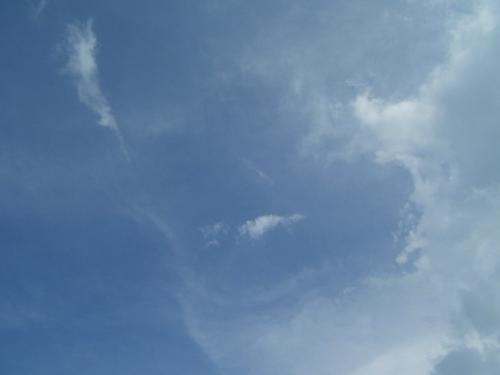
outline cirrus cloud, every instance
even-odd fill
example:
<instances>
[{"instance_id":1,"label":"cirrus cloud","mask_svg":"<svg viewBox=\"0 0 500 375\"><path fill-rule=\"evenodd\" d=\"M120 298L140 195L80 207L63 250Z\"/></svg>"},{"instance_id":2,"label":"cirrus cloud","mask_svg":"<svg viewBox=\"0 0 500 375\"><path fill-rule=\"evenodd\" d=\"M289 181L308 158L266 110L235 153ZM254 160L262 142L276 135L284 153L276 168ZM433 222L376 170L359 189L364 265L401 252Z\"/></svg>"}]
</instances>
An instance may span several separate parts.
<instances>
[{"instance_id":1,"label":"cirrus cloud","mask_svg":"<svg viewBox=\"0 0 500 375\"><path fill-rule=\"evenodd\" d=\"M80 101L91 110L98 115L98 121L99 125L112 129L116 135L123 153L128 159L128 151L122 135L115 117L106 97L102 91L99 79L98 65L96 60L97 44L97 38L94 32L92 18L85 23L76 23L68 25L67 30L67 38L66 43L68 60L64 71L73 77L77 90Z\"/></svg>"}]
</instances>

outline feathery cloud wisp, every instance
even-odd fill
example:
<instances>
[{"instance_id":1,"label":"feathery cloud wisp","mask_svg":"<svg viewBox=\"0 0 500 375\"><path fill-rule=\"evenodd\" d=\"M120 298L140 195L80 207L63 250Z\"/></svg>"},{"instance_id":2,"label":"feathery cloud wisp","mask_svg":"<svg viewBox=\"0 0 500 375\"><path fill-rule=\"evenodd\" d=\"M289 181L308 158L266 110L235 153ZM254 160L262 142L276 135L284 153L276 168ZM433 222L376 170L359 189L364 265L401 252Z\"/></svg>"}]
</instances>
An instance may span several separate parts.
<instances>
[{"instance_id":1,"label":"feathery cloud wisp","mask_svg":"<svg viewBox=\"0 0 500 375\"><path fill-rule=\"evenodd\" d=\"M120 143L121 148L126 157L128 157L128 152L113 112L100 86L98 70L96 59L97 39L93 30L93 23L91 19L84 24L77 23L68 25L67 32L67 44L68 60L65 71L73 77L78 92L78 96L81 102L98 115L99 118L98 123L102 126L110 128L114 131Z\"/></svg>"}]
</instances>

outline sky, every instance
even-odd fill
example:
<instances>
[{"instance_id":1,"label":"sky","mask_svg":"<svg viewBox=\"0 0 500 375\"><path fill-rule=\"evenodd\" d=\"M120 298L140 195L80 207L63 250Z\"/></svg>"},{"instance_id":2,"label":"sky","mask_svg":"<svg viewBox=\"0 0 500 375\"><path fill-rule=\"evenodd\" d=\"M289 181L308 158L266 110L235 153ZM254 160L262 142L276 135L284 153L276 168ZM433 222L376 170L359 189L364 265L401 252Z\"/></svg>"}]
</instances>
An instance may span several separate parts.
<instances>
[{"instance_id":1,"label":"sky","mask_svg":"<svg viewBox=\"0 0 500 375\"><path fill-rule=\"evenodd\" d=\"M218 375L500 375L500 173L498 168L500 129L500 6L494 0L168 0L87 0L0 0L0 373L7 375L161 375L167 374Z\"/></svg>"}]
</instances>

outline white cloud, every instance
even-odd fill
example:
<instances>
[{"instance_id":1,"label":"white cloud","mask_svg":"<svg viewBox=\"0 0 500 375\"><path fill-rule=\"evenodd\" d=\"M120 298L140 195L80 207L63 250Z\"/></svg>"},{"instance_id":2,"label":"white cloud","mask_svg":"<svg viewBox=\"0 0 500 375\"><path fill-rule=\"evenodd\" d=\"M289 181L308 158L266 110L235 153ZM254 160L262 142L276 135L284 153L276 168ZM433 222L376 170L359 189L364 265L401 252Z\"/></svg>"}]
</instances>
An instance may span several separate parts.
<instances>
[{"instance_id":1,"label":"white cloud","mask_svg":"<svg viewBox=\"0 0 500 375\"><path fill-rule=\"evenodd\" d=\"M247 221L239 227L239 232L241 236L247 236L253 239L258 239L268 232L274 229L279 226L288 227L297 222L304 219L304 216L299 214L295 214L288 216L282 216L270 214L258 217L252 220Z\"/></svg>"},{"instance_id":2,"label":"white cloud","mask_svg":"<svg viewBox=\"0 0 500 375\"><path fill-rule=\"evenodd\" d=\"M400 265L413 261L415 270L402 272L404 276L383 276L363 281L351 294L334 296L320 293L302 296L294 308L268 311L227 321L207 317L196 311L190 315L189 326L193 336L224 373L261 374L289 374L394 375L403 373L413 375L496 374L500 361L500 302L498 288L500 281L500 215L500 171L498 167L500 130L500 77L497 64L500 53L499 6L490 1L477 1L474 14L464 14L450 22L448 56L411 95L399 100L362 93L352 100L351 107L361 129L351 130L356 142L349 143L350 153L372 154L376 163L398 163L411 174L414 188L410 201L422 214L408 236L406 247L398 258ZM256 239L281 222L277 217L269 216L245 223L239 231Z\"/></svg>"},{"instance_id":3,"label":"white cloud","mask_svg":"<svg viewBox=\"0 0 500 375\"><path fill-rule=\"evenodd\" d=\"M102 126L112 129L115 133L120 143L120 148L128 159L128 152L113 112L100 86L98 68L96 60L97 43L97 39L93 30L93 23L91 19L84 24L77 23L68 25L67 30L67 44L68 60L65 71L73 77L77 88L79 100L99 116L98 123Z\"/></svg>"},{"instance_id":4,"label":"white cloud","mask_svg":"<svg viewBox=\"0 0 500 375\"><path fill-rule=\"evenodd\" d=\"M492 361L489 355L498 355L498 348L489 351L483 356L474 355L475 349L469 349L468 336L477 335L480 342L497 340L500 329L500 321L491 318L498 313L497 299L492 295L485 297L500 280L498 274L500 259L497 254L500 237L496 229L500 223L498 216L500 175L497 170L499 129L497 124L500 112L496 103L500 99L499 80L494 62L500 54L497 46L500 36L497 27L498 11L492 3L481 1L476 14L461 20L451 32L452 37L448 61L436 68L414 97L399 101L386 101L363 94L353 100L353 108L364 129L377 141L370 146L378 162L398 162L411 173L414 182L413 203L423 212L420 220L408 237L406 247L398 258L399 263L407 262L411 253L419 248L421 255L417 260L418 272L438 279L445 293L442 297L450 310L448 318L452 329L448 331L451 350L436 367L433 374L450 373L447 369L474 368L478 371L453 373L488 373ZM456 351L466 351L471 355L459 356Z\"/></svg>"}]
</instances>

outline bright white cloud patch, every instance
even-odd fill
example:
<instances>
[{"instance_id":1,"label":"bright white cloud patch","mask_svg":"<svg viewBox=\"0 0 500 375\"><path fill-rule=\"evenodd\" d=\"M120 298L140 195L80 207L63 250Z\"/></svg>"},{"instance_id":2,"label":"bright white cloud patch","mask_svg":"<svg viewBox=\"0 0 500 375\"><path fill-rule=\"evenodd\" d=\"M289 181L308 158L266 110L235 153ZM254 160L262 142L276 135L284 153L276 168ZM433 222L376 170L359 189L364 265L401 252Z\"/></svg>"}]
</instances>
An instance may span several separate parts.
<instances>
[{"instance_id":1,"label":"bright white cloud patch","mask_svg":"<svg viewBox=\"0 0 500 375\"><path fill-rule=\"evenodd\" d=\"M439 362L434 369L423 373L442 374L491 373L492 363L498 363L500 354L499 347L500 319L493 318L498 312L498 297L490 295L490 288L499 282L498 228L500 222L498 218L500 175L497 170L500 112L496 103L500 100L499 79L496 73L495 61L499 55L498 9L492 4L483 1L474 15L462 19L451 31L452 38L449 53L449 60L436 68L414 97L399 101L388 101L362 94L353 101L353 110L370 137L375 140L371 148L378 162L398 162L411 173L414 182L413 203L423 212L420 221L408 235L406 247L397 259L399 263L406 263L413 252L420 249L420 256L416 258L417 275L424 275L438 281L442 288L443 312L450 328L441 340L449 342L442 350L452 350L441 360L428 356L422 358L423 363Z\"/></svg>"},{"instance_id":2,"label":"bright white cloud patch","mask_svg":"<svg viewBox=\"0 0 500 375\"><path fill-rule=\"evenodd\" d=\"M413 180L414 190L410 200L422 215L408 235L407 244L398 258L400 265L413 261L415 269L401 276L387 276L368 279L347 295L327 296L309 295L300 300L293 309L263 314L261 319L255 317L228 322L208 322L197 314L190 315L190 327L193 335L225 373L265 374L420 375L497 374L500 362L500 251L500 171L498 167L500 131L500 76L497 71L500 52L499 8L494 2L479 1L475 12L454 20L450 33L448 56L408 98L397 100L361 93L352 100L351 107L361 129L352 129L351 153L368 153L378 163L397 163L409 172ZM284 218L265 216L245 223L239 230L255 239L280 224Z\"/></svg>"},{"instance_id":3,"label":"bright white cloud patch","mask_svg":"<svg viewBox=\"0 0 500 375\"><path fill-rule=\"evenodd\" d=\"M279 226L288 227L297 222L304 219L304 216L298 214L294 214L290 216L282 216L270 214L271 215L264 215L251 220L246 221L244 224L239 227L239 231L240 235L249 237L253 239L258 239L268 232L278 227Z\"/></svg>"},{"instance_id":4,"label":"bright white cloud patch","mask_svg":"<svg viewBox=\"0 0 500 375\"><path fill-rule=\"evenodd\" d=\"M67 41L68 61L66 67L66 71L73 76L78 92L78 96L81 102L98 115L98 123L105 127L111 128L115 133L119 141L123 152L128 157L127 149L112 110L100 87L98 69L96 59L97 43L97 39L93 30L93 24L92 20L89 20L84 24L77 23L68 25L67 32Z\"/></svg>"}]
</instances>

